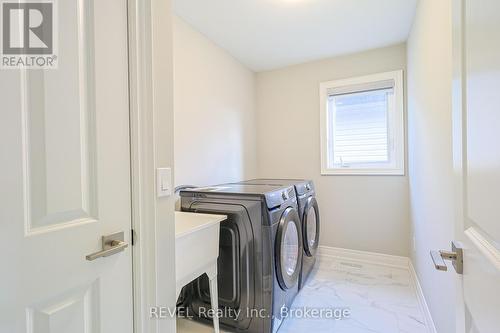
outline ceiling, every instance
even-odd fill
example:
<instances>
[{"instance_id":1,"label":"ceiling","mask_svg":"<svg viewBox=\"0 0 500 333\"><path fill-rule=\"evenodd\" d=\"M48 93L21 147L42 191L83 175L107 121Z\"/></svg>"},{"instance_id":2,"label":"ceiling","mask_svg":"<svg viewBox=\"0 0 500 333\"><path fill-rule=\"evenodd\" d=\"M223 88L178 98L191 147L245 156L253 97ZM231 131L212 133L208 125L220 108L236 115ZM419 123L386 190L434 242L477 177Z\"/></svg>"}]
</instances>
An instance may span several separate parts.
<instances>
[{"instance_id":1,"label":"ceiling","mask_svg":"<svg viewBox=\"0 0 500 333\"><path fill-rule=\"evenodd\" d=\"M264 71L324 58L386 46L406 41L415 13L417 0L174 0L174 10L176 14L215 43L226 50L247 67L255 71Z\"/></svg>"}]
</instances>

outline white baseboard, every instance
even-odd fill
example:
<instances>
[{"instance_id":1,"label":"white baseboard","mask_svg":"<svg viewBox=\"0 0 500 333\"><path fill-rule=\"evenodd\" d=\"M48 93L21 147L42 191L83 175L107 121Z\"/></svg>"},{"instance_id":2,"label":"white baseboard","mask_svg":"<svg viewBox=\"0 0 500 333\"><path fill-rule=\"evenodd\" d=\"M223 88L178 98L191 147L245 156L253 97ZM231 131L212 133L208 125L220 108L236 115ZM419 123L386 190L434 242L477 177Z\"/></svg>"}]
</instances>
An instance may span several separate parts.
<instances>
[{"instance_id":1,"label":"white baseboard","mask_svg":"<svg viewBox=\"0 0 500 333\"><path fill-rule=\"evenodd\" d=\"M429 309L422 289L417 275L411 260L408 260L408 267L412 281L413 286L417 296L421 310L424 315L424 317L429 333L437 333L434 322Z\"/></svg>"},{"instance_id":2,"label":"white baseboard","mask_svg":"<svg viewBox=\"0 0 500 333\"><path fill-rule=\"evenodd\" d=\"M406 269L409 271L412 285L416 294L429 333L437 333L435 327L435 326L422 290L418 277L411 261L408 257L389 255L378 253L331 247L324 246L320 246L318 255L348 259L348 260L366 263Z\"/></svg>"},{"instance_id":3,"label":"white baseboard","mask_svg":"<svg viewBox=\"0 0 500 333\"><path fill-rule=\"evenodd\" d=\"M378 253L362 251L339 248L323 246L319 246L319 255L337 257L367 263L372 263L380 265L396 267L404 268L408 268L408 264L409 258L400 256L389 255Z\"/></svg>"}]
</instances>

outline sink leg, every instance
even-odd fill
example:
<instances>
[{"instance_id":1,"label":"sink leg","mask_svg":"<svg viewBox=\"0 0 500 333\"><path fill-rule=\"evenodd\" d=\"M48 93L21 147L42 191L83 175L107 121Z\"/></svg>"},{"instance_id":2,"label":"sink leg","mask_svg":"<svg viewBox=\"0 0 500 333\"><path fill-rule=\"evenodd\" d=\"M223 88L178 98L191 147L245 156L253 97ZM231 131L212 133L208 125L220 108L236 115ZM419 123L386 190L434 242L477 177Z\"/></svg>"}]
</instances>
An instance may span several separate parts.
<instances>
[{"instance_id":1,"label":"sink leg","mask_svg":"<svg viewBox=\"0 0 500 333\"><path fill-rule=\"evenodd\" d=\"M218 294L217 275L217 271L216 267L214 268L215 272L210 272L213 274L209 274L208 273L210 290L211 306L214 313L213 320L214 329L215 333L219 333L219 327L218 306Z\"/></svg>"}]
</instances>

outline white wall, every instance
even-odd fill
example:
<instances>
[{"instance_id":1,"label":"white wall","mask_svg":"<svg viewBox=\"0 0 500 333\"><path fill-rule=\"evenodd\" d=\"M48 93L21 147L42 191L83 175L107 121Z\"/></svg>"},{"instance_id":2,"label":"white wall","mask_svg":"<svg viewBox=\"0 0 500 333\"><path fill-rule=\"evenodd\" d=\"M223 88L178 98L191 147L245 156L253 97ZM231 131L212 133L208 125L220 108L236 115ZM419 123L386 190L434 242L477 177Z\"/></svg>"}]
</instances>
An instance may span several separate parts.
<instances>
[{"instance_id":1,"label":"white wall","mask_svg":"<svg viewBox=\"0 0 500 333\"><path fill-rule=\"evenodd\" d=\"M421 283L438 332L443 333L455 333L455 281L453 268L447 273L434 270L429 253L430 249L450 249L450 243L454 238L453 174L452 155L452 98L451 94L452 76L452 53L451 0L420 0L415 20L408 42L408 100L409 122L409 170L412 232L416 244L411 256Z\"/></svg>"},{"instance_id":2,"label":"white wall","mask_svg":"<svg viewBox=\"0 0 500 333\"><path fill-rule=\"evenodd\" d=\"M320 243L324 245L398 255L408 255L409 239L408 180L406 176L320 176L319 94L319 82L406 68L406 48L404 44L386 48L299 65L257 74L257 85L258 173L260 177L280 177L309 178L314 180L317 190L322 226Z\"/></svg>"},{"instance_id":3,"label":"white wall","mask_svg":"<svg viewBox=\"0 0 500 333\"><path fill-rule=\"evenodd\" d=\"M206 185L240 180L256 176L255 80L255 75L224 51L179 18L174 17L174 87L175 185L185 184Z\"/></svg>"}]
</instances>

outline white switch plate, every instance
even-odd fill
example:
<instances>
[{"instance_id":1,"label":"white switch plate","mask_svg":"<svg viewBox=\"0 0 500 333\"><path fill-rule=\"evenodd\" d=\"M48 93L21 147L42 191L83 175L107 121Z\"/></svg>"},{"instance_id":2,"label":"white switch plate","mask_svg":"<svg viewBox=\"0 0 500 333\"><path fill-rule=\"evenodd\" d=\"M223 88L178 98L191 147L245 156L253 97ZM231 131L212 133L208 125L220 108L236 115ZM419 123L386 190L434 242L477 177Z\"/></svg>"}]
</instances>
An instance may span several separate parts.
<instances>
[{"instance_id":1,"label":"white switch plate","mask_svg":"<svg viewBox=\"0 0 500 333\"><path fill-rule=\"evenodd\" d=\"M172 195L172 185L171 168L157 168L157 196L159 197L163 197Z\"/></svg>"}]
</instances>

